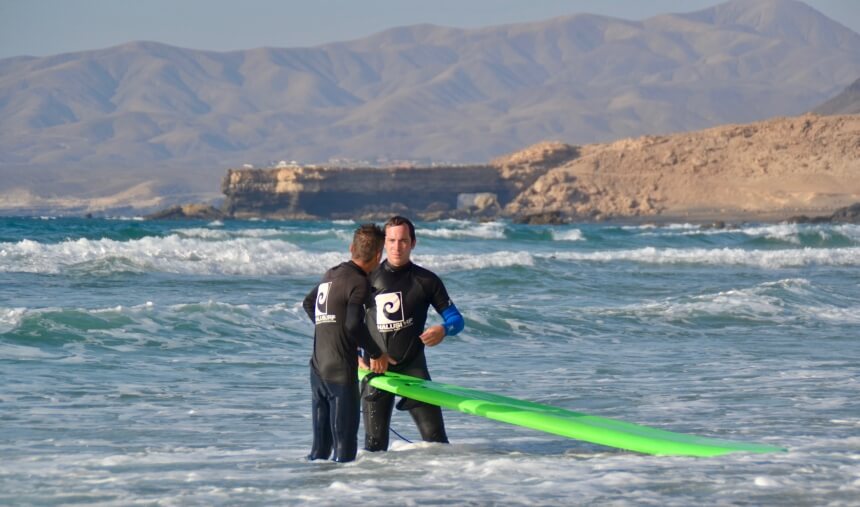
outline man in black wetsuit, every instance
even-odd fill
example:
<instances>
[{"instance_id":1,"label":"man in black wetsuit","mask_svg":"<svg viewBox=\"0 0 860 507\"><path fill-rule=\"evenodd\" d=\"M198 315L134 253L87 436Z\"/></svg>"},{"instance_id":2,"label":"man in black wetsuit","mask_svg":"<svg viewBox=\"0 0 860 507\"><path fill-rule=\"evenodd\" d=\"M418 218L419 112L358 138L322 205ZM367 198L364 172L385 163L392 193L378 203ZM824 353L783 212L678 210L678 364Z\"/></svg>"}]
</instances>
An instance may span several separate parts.
<instances>
[{"instance_id":1,"label":"man in black wetsuit","mask_svg":"<svg viewBox=\"0 0 860 507\"><path fill-rule=\"evenodd\" d=\"M445 336L456 334L464 328L463 318L450 299L443 282L434 273L411 262L410 257L416 242L414 225L404 217L394 216L385 223L385 247L387 258L370 276L375 305L368 313L368 323L377 345L389 355L389 370L430 380L424 350L425 346L432 347L442 342ZM388 449L390 421L394 404L394 395L364 384L363 405L365 433L365 449L369 451L383 451ZM448 443L441 410L438 406L403 398L397 404L397 409L409 411L419 430L424 441ZM442 316L444 323L424 328L430 305Z\"/></svg>"},{"instance_id":2,"label":"man in black wetsuit","mask_svg":"<svg viewBox=\"0 0 860 507\"><path fill-rule=\"evenodd\" d=\"M311 460L332 458L335 462L347 462L355 459L357 451L357 435L359 423L359 393L356 358L359 346L371 357L370 368L376 373L383 373L387 368L388 356L373 342L365 322L366 307L370 305L370 286L367 276L380 262L384 238L384 232L375 224L365 224L356 229L350 249L352 259L328 270L319 285L311 290L303 301L303 307L315 326L313 354L310 363L310 379L312 394L313 443L311 453L306 457Z\"/></svg>"}]
</instances>

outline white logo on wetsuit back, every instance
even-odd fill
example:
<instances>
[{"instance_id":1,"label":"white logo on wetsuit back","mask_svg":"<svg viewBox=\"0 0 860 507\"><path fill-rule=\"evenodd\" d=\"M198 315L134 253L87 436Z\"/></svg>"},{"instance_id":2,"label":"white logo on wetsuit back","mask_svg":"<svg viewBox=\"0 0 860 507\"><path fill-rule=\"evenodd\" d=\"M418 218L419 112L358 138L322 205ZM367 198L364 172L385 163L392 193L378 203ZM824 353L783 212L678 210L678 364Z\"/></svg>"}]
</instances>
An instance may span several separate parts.
<instances>
[{"instance_id":1,"label":"white logo on wetsuit back","mask_svg":"<svg viewBox=\"0 0 860 507\"><path fill-rule=\"evenodd\" d=\"M315 322L318 324L322 323L335 322L335 315L329 314L327 310L328 298L332 283L332 282L319 284L316 301L315 316Z\"/></svg>"},{"instance_id":2,"label":"white logo on wetsuit back","mask_svg":"<svg viewBox=\"0 0 860 507\"><path fill-rule=\"evenodd\" d=\"M412 319L405 321L402 300L402 292L394 292L392 293L385 293L375 296L375 301L377 310L376 315L377 327L380 332L391 331L395 331L411 325Z\"/></svg>"}]
</instances>

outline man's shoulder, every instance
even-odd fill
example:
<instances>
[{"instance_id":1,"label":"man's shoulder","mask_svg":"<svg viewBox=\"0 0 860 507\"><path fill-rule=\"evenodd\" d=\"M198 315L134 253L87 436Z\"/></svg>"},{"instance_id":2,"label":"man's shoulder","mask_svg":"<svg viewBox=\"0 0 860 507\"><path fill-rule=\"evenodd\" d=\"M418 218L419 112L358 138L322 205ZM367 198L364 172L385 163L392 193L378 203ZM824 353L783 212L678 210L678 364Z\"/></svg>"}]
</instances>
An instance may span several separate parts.
<instances>
[{"instance_id":1,"label":"man's shoulder","mask_svg":"<svg viewBox=\"0 0 860 507\"><path fill-rule=\"evenodd\" d=\"M400 278L404 276L412 276L425 279L440 279L437 275L428 269L412 262L403 267L394 269L389 266L386 259L369 275L371 281L389 278Z\"/></svg>"},{"instance_id":2,"label":"man's shoulder","mask_svg":"<svg viewBox=\"0 0 860 507\"><path fill-rule=\"evenodd\" d=\"M343 279L348 280L352 283L366 283L367 277L349 262L344 262L329 269L323 278L333 282L336 279Z\"/></svg>"},{"instance_id":3,"label":"man's shoulder","mask_svg":"<svg viewBox=\"0 0 860 507\"><path fill-rule=\"evenodd\" d=\"M414 263L412 263L412 269L413 273L416 277L421 279L436 280L441 281L440 277L430 270Z\"/></svg>"}]
</instances>

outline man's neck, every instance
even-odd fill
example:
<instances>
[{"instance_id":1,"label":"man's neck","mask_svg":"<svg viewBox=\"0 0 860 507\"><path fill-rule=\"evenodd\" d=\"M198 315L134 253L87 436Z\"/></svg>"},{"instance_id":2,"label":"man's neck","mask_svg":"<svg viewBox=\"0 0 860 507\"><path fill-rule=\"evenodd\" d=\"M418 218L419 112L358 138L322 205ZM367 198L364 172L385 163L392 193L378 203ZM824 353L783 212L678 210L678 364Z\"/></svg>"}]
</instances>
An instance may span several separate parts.
<instances>
[{"instance_id":1,"label":"man's neck","mask_svg":"<svg viewBox=\"0 0 860 507\"><path fill-rule=\"evenodd\" d=\"M395 265L391 263L390 259L386 259L385 264L388 269L392 271L397 271L402 269L410 265L411 264L411 260L404 263L400 265Z\"/></svg>"},{"instance_id":2,"label":"man's neck","mask_svg":"<svg viewBox=\"0 0 860 507\"><path fill-rule=\"evenodd\" d=\"M369 261L365 262L354 258L350 260L361 269L367 274L368 274L373 270L373 266L371 262Z\"/></svg>"}]
</instances>

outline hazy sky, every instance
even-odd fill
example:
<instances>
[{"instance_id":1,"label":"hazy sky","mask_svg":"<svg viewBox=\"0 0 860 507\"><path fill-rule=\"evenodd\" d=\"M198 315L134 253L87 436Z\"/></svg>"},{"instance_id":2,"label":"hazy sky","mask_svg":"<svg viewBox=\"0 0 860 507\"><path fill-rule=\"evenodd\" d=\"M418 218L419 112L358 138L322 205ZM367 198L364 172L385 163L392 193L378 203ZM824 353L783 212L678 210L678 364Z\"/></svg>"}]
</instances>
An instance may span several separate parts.
<instances>
[{"instance_id":1,"label":"hazy sky","mask_svg":"<svg viewBox=\"0 0 860 507\"><path fill-rule=\"evenodd\" d=\"M693 11L720 3L716 0L411 0L0 0L0 58L24 55L42 56L66 52L104 48L136 40L150 40L187 48L223 51L261 47L287 47L310 46L359 38L393 27L422 23L467 28L541 20L563 15L587 12L631 20L639 20L661 13ZM807 4L860 34L860 0L806 0Z\"/></svg>"}]
</instances>

